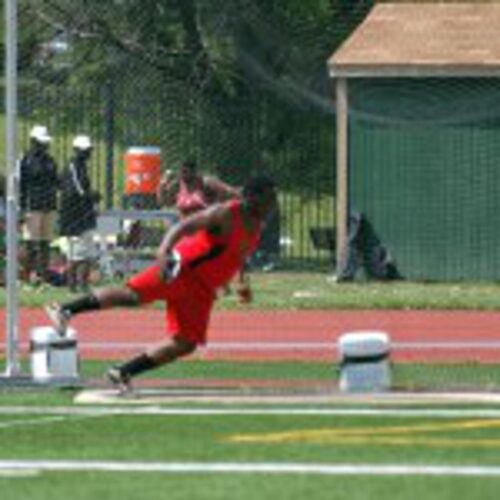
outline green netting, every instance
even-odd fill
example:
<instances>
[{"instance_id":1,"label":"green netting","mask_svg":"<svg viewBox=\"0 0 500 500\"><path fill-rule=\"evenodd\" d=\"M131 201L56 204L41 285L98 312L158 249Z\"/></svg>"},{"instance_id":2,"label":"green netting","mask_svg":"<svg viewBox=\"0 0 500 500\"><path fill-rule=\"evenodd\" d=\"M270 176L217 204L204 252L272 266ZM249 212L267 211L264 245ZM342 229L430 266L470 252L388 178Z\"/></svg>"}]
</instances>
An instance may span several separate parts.
<instances>
[{"instance_id":1,"label":"green netting","mask_svg":"<svg viewBox=\"0 0 500 500\"><path fill-rule=\"evenodd\" d=\"M500 256L497 251L500 241L496 218L500 208L500 200L498 196L500 144L500 81L475 79L409 80L402 79L355 82L350 86L351 112L350 147L350 200L352 209L362 212L373 225L379 237L395 259L399 270L407 279L428 280L495 280L500 278Z\"/></svg>"}]
</instances>

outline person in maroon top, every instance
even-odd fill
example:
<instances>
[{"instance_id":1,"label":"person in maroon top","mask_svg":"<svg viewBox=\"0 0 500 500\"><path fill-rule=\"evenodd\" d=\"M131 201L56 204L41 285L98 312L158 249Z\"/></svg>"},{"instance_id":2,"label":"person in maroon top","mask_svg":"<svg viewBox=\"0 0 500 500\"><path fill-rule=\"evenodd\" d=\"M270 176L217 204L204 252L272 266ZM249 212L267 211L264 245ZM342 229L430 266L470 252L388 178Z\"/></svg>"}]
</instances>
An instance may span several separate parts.
<instances>
[{"instance_id":1,"label":"person in maroon top","mask_svg":"<svg viewBox=\"0 0 500 500\"><path fill-rule=\"evenodd\" d=\"M240 189L229 185L214 177L202 175L198 172L197 166L194 161L185 161L181 166L178 175L168 170L164 174L160 182L157 193L157 200L158 206L175 207L178 213L181 218L188 216L197 211L205 209L211 204L241 197L241 193Z\"/></svg>"},{"instance_id":2,"label":"person in maroon top","mask_svg":"<svg viewBox=\"0 0 500 500\"><path fill-rule=\"evenodd\" d=\"M188 216L200 210L207 208L210 204L241 198L241 190L223 182L217 178L200 174L198 170L196 162L188 160L182 163L178 174L168 170L163 175L157 191L157 202L158 206L175 207L180 219ZM225 295L231 294L231 287L229 283L222 289Z\"/></svg>"},{"instance_id":3,"label":"person in maroon top","mask_svg":"<svg viewBox=\"0 0 500 500\"><path fill-rule=\"evenodd\" d=\"M122 390L128 389L132 378L141 373L190 354L200 345L205 343L209 320L218 289L225 286L236 275L240 274L240 285L237 291L242 302L250 301L252 296L248 281L244 277L245 262L258 245L264 223L277 207L277 199L273 181L264 175L251 178L244 186L241 199L215 204L184 219L167 231L157 253L157 262L129 279L123 288L108 287L62 305L54 304L46 308L47 313L60 333L64 335L69 320L77 314L119 306L136 306L160 300L166 302L167 339L136 357L108 370L108 378Z\"/></svg>"}]
</instances>

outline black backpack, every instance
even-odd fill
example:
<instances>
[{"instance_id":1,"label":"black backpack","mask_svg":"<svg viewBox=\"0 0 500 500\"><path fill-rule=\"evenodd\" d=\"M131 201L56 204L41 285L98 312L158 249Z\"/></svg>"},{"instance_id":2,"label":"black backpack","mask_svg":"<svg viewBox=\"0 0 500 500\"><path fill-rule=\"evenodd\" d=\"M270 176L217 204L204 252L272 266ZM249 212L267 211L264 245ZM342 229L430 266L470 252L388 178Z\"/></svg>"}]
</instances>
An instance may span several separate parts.
<instances>
[{"instance_id":1,"label":"black backpack","mask_svg":"<svg viewBox=\"0 0 500 500\"><path fill-rule=\"evenodd\" d=\"M338 278L339 281L352 281L357 277L360 271L363 271L367 279L386 281L403 279L396 266L396 264L390 253L380 240L375 231L372 225L362 213L353 212L349 218L348 246L345 260L341 267Z\"/></svg>"}]
</instances>

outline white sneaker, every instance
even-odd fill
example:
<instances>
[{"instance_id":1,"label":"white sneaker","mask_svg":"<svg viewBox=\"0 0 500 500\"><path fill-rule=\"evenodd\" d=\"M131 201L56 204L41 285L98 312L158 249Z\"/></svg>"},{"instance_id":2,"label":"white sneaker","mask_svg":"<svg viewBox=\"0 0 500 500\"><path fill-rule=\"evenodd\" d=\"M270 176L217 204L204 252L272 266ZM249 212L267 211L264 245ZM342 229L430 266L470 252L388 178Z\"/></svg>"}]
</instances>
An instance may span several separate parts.
<instances>
[{"instance_id":1,"label":"white sneaker","mask_svg":"<svg viewBox=\"0 0 500 500\"><path fill-rule=\"evenodd\" d=\"M45 311L47 315L52 322L55 328L60 335L63 336L65 335L71 316L69 312L63 310L58 303L54 303L45 307Z\"/></svg>"},{"instance_id":2,"label":"white sneaker","mask_svg":"<svg viewBox=\"0 0 500 500\"><path fill-rule=\"evenodd\" d=\"M133 393L131 381L131 377L123 374L117 365L108 369L107 373L107 377L112 384L118 389L120 395L125 395Z\"/></svg>"}]
</instances>

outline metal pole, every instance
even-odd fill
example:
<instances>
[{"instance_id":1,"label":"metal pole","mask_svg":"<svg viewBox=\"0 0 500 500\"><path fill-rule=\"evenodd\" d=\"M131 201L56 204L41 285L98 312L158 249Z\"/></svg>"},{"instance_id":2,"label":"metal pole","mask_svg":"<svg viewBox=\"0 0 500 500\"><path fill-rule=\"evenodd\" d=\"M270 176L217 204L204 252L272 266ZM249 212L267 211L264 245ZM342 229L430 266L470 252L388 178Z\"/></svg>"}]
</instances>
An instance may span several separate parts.
<instances>
[{"instance_id":1,"label":"metal pole","mask_svg":"<svg viewBox=\"0 0 500 500\"><path fill-rule=\"evenodd\" d=\"M106 194L105 199L106 209L109 210L113 208L114 204L113 198L114 190L114 120L114 83L113 76L110 76L106 84L106 154Z\"/></svg>"},{"instance_id":2,"label":"metal pole","mask_svg":"<svg viewBox=\"0 0 500 500\"><path fill-rule=\"evenodd\" d=\"M15 376L21 373L19 358L17 286L18 267L17 256L17 195L18 175L16 162L17 154L17 135L16 131L17 99L17 0L6 0L5 6L6 58L5 64L6 70L6 160L7 194L6 219L6 246L7 256L6 279L7 304L6 319L6 341L7 345L6 358L6 376Z\"/></svg>"},{"instance_id":3,"label":"metal pole","mask_svg":"<svg viewBox=\"0 0 500 500\"><path fill-rule=\"evenodd\" d=\"M336 83L336 103L337 107L336 111L337 123L337 211L336 224L337 228L336 235L337 246L336 250L337 270L337 276L340 276L348 255L348 217L349 213L348 198L348 123L348 91L347 80L344 78L339 78Z\"/></svg>"}]
</instances>

